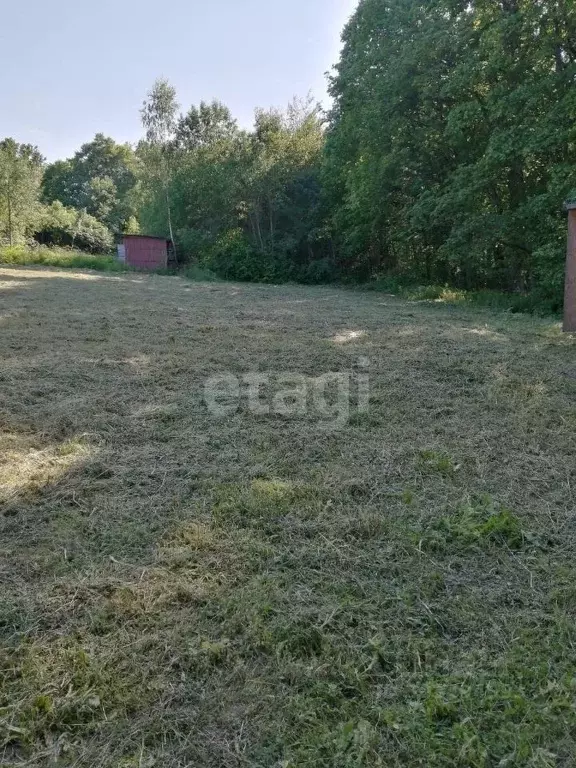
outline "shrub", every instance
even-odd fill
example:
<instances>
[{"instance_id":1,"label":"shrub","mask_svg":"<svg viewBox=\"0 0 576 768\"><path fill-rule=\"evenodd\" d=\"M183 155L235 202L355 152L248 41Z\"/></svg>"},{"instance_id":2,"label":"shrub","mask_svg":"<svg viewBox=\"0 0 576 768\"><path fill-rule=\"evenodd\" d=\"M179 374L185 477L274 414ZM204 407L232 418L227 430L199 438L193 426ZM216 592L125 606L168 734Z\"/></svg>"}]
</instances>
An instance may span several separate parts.
<instances>
[{"instance_id":1,"label":"shrub","mask_svg":"<svg viewBox=\"0 0 576 768\"><path fill-rule=\"evenodd\" d=\"M557 271L548 273L548 283L540 285L529 293L514 293L491 290L463 290L446 285L422 285L406 278L393 275L380 277L367 283L359 284L363 290L380 291L397 295L410 301L433 301L451 304L461 304L465 303L515 313L529 313L542 316L556 315L561 311L563 303L561 289L563 278Z\"/></svg>"},{"instance_id":2,"label":"shrub","mask_svg":"<svg viewBox=\"0 0 576 768\"><path fill-rule=\"evenodd\" d=\"M209 261L211 254L211 247L213 244L213 237L210 233L194 228L185 228L177 231L175 238L178 249L179 262L184 263L189 262L193 263L197 260L202 261Z\"/></svg>"},{"instance_id":3,"label":"shrub","mask_svg":"<svg viewBox=\"0 0 576 768\"><path fill-rule=\"evenodd\" d=\"M301 270L298 276L299 281L308 284L321 284L333 282L337 279L337 274L335 265L332 259L328 258L313 260Z\"/></svg>"},{"instance_id":4,"label":"shrub","mask_svg":"<svg viewBox=\"0 0 576 768\"><path fill-rule=\"evenodd\" d=\"M58 201L43 207L37 229L34 235L35 239L41 244L73 247L93 253L112 251L114 243L113 235L104 225L95 218L84 211L68 208Z\"/></svg>"},{"instance_id":5,"label":"shrub","mask_svg":"<svg viewBox=\"0 0 576 768\"><path fill-rule=\"evenodd\" d=\"M251 246L241 229L234 229L226 232L219 238L209 251L208 255L203 264L224 279L244 281L267 282L280 281L287 278L286 271L282 261L273 257L259 253Z\"/></svg>"},{"instance_id":6,"label":"shrub","mask_svg":"<svg viewBox=\"0 0 576 768\"><path fill-rule=\"evenodd\" d=\"M189 280L201 282L213 282L218 281L217 275L209 269L196 264L189 264L184 267L182 274Z\"/></svg>"},{"instance_id":7,"label":"shrub","mask_svg":"<svg viewBox=\"0 0 576 768\"><path fill-rule=\"evenodd\" d=\"M29 265L40 265L67 268L78 268L93 269L103 271L123 271L127 268L112 256L91 254L84 253L71 249L55 247L41 246L30 247L20 245L14 246L0 247L0 264Z\"/></svg>"}]
</instances>

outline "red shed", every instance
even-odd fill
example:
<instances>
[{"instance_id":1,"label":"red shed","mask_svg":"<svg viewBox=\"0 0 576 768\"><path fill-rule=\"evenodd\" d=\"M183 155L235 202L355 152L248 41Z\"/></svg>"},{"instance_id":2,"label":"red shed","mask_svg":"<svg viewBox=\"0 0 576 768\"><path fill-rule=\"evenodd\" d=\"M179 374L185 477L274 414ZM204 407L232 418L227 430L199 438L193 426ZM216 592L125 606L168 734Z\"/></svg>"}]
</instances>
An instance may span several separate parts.
<instances>
[{"instance_id":1,"label":"red shed","mask_svg":"<svg viewBox=\"0 0 576 768\"><path fill-rule=\"evenodd\" d=\"M139 235L125 235L123 238L125 262L129 265L138 269L147 270L154 270L168 267L168 249L169 241L163 238Z\"/></svg>"}]
</instances>

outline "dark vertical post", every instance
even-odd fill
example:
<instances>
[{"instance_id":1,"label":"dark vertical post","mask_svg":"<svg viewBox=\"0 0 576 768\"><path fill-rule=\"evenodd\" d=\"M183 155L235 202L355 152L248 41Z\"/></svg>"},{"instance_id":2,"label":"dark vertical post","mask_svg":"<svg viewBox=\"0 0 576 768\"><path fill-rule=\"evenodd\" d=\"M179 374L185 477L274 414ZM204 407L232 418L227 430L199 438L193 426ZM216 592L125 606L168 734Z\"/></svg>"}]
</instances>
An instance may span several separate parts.
<instances>
[{"instance_id":1,"label":"dark vertical post","mask_svg":"<svg viewBox=\"0 0 576 768\"><path fill-rule=\"evenodd\" d=\"M568 242L566 268L565 294L564 315L564 332L576 332L576 202L570 202L565 205L568 212Z\"/></svg>"}]
</instances>

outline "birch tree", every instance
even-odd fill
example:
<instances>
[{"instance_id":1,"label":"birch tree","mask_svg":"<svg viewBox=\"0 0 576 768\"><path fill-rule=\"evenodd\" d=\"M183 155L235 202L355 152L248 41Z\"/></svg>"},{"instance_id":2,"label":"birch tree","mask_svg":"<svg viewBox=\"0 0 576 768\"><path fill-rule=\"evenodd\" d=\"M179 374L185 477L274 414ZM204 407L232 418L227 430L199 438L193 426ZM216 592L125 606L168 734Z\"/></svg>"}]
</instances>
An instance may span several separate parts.
<instances>
[{"instance_id":1,"label":"birch tree","mask_svg":"<svg viewBox=\"0 0 576 768\"><path fill-rule=\"evenodd\" d=\"M176 249L172 221L170 190L173 175L174 141L178 124L179 108L175 90L166 79L158 79L155 83L141 109L141 119L145 132L148 166L152 172L162 184L165 201L168 229L173 245L176 258Z\"/></svg>"}]
</instances>

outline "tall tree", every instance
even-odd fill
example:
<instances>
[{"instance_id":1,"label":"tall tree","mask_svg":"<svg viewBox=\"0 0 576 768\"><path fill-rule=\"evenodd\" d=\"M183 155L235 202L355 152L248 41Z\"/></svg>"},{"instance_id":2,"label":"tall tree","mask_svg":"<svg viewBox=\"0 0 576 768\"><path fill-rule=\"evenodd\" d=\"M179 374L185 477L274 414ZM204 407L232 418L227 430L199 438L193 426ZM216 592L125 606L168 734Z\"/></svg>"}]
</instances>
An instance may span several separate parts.
<instances>
[{"instance_id":1,"label":"tall tree","mask_svg":"<svg viewBox=\"0 0 576 768\"><path fill-rule=\"evenodd\" d=\"M316 264L326 256L327 248L319 217L320 184L319 179L323 140L323 119L317 104L311 98L294 101L285 112L278 110L257 110L253 132L239 131L227 108L217 102L193 107L179 120L177 134L169 148L171 172L168 180L174 234L184 253L200 259L225 276L244 279L282 279L319 274ZM165 209L163 185L157 183L157 173L150 174L150 142L144 142L139 149L148 179L145 185L140 216L147 229L157 229Z\"/></svg>"},{"instance_id":2,"label":"tall tree","mask_svg":"<svg viewBox=\"0 0 576 768\"><path fill-rule=\"evenodd\" d=\"M563 258L562 199L576 186L575 97L576 5L559 0L429 0L363 0L344 32L342 57L331 85L334 104L325 157L324 178L342 268L364 275L390 270L429 280L448 280L469 287L505 287L513 291L534 288L559 296Z\"/></svg>"},{"instance_id":3,"label":"tall tree","mask_svg":"<svg viewBox=\"0 0 576 768\"><path fill-rule=\"evenodd\" d=\"M43 181L43 199L48 203L58 200L67 206L86 211L106 225L111 231L123 231L127 222L134 213L134 192L137 182L137 167L136 158L131 147L125 144L117 144L114 140L99 133L92 141L83 145L77 153L69 160L55 162L47 167Z\"/></svg>"},{"instance_id":4,"label":"tall tree","mask_svg":"<svg viewBox=\"0 0 576 768\"><path fill-rule=\"evenodd\" d=\"M176 129L176 141L178 148L186 150L193 150L210 145L219 141L224 141L234 138L238 132L237 124L227 106L215 99L212 103L202 101L199 106L193 105L186 115L180 116Z\"/></svg>"},{"instance_id":5,"label":"tall tree","mask_svg":"<svg viewBox=\"0 0 576 768\"><path fill-rule=\"evenodd\" d=\"M146 145L144 149L148 167L159 180L163 188L164 193L169 234L173 244L174 254L176 258L176 247L173 228L170 194L170 186L173 174L174 142L176 132L179 109L175 90L166 79L158 79L155 83L141 109L141 118L145 131Z\"/></svg>"},{"instance_id":6,"label":"tall tree","mask_svg":"<svg viewBox=\"0 0 576 768\"><path fill-rule=\"evenodd\" d=\"M43 159L36 147L26 144L19 144L11 138L7 138L0 142L0 216L5 234L11 246L18 239L30 233L39 211L39 193L42 174Z\"/></svg>"}]
</instances>

